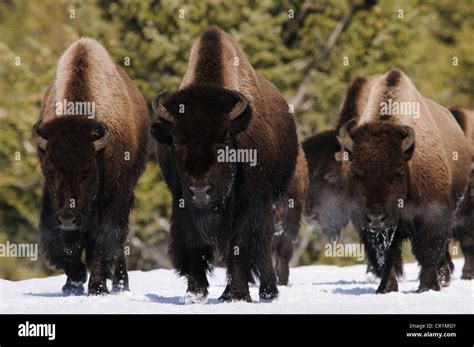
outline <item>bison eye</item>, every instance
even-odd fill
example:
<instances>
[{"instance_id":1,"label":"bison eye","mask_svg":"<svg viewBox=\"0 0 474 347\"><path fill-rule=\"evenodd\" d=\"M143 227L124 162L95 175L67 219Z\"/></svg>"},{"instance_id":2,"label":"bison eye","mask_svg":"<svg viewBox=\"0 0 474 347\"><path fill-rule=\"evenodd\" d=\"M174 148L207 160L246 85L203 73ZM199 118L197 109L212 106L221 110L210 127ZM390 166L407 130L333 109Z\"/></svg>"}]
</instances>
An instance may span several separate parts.
<instances>
[{"instance_id":1,"label":"bison eye","mask_svg":"<svg viewBox=\"0 0 474 347\"><path fill-rule=\"evenodd\" d=\"M394 176L397 178L402 178L404 177L406 172L405 167L400 167L402 168L399 168L395 171Z\"/></svg>"},{"instance_id":2,"label":"bison eye","mask_svg":"<svg viewBox=\"0 0 474 347\"><path fill-rule=\"evenodd\" d=\"M230 145L231 143L231 139L230 138L226 138L223 142L224 145Z\"/></svg>"}]
</instances>

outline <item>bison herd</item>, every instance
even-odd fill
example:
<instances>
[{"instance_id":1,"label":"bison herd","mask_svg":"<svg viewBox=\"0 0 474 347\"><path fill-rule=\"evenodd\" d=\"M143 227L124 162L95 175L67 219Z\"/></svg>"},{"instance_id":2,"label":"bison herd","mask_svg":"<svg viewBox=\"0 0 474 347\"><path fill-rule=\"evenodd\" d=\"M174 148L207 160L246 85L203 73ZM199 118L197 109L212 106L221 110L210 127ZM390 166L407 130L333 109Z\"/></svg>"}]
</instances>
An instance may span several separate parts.
<instances>
[{"instance_id":1,"label":"bison herd","mask_svg":"<svg viewBox=\"0 0 474 347\"><path fill-rule=\"evenodd\" d=\"M127 239L129 216L134 204L134 188L145 166L149 145L156 152L161 171L172 196L172 209L169 252L174 267L187 281L186 303L201 303L207 300L209 283L207 277L217 255L227 268L227 283L220 301L251 301L248 284L258 280L260 301L271 301L279 295L277 285L288 284L290 262L303 213L308 224L317 224L330 241L336 239L350 221L358 231L367 253L369 271L381 278L377 293L398 291L397 277L403 273L401 245L407 239L420 266L419 291L436 290L448 285L453 268L449 251L450 240L458 239L465 257L462 279L471 279L474 274L474 181L471 177L472 158L474 153L474 113L458 106L449 110L422 96L402 70L394 69L383 75L357 78L349 85L334 128L312 136L300 145L291 109L275 86L256 72L232 36L215 27L204 31L192 48L187 70L177 91L159 93L152 103L156 121L152 124L144 98L125 72L113 62L106 50L95 40L84 38L73 43L59 60L55 79L44 96L39 119L33 127L32 137L37 145L44 181L39 237L45 257L51 266L63 269L68 279L62 290L67 294L83 294L89 269L88 294L108 294L106 280L111 278L113 291L129 290L124 245ZM94 114L66 114L58 111L57 103L93 103Z\"/></svg>"}]
</instances>

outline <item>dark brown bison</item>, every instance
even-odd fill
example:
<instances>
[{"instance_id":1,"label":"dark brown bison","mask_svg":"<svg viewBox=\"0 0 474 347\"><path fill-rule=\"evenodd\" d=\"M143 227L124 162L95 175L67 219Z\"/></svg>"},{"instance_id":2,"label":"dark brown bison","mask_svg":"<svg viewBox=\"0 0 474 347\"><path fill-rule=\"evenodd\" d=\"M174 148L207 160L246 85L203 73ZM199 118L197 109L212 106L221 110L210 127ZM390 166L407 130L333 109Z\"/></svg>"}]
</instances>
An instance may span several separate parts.
<instances>
[{"instance_id":1,"label":"dark brown bison","mask_svg":"<svg viewBox=\"0 0 474 347\"><path fill-rule=\"evenodd\" d=\"M80 39L70 46L59 61L56 77L43 99L40 117L33 129L33 136L37 143L39 157L45 181L39 232L39 238L46 258L51 265L64 270L68 279L62 290L66 293L83 293L83 285L87 279L86 267L81 260L84 249L86 253L86 263L90 271L89 294L107 293L106 278L112 276L114 290L128 290L129 286L123 246L128 232L128 217L134 201L133 189L145 164L149 127L148 111L143 97L123 70L114 64L105 49L97 42L91 39ZM95 112L82 112L87 109Z\"/></svg>"},{"instance_id":2,"label":"dark brown bison","mask_svg":"<svg viewBox=\"0 0 474 347\"><path fill-rule=\"evenodd\" d=\"M462 213L461 220L455 229L455 236L460 242L462 251L465 258L465 264L462 271L462 279L467 279L469 280L474 278L474 169L474 164L471 162L470 179L468 190L465 199L466 199ZM471 157L474 158L474 111L458 106L454 106L449 108L449 109L463 130L469 142L471 150Z\"/></svg>"},{"instance_id":3,"label":"dark brown bison","mask_svg":"<svg viewBox=\"0 0 474 347\"><path fill-rule=\"evenodd\" d=\"M293 255L294 247L298 235L308 182L308 171L307 164L303 150L299 148L296 167L294 175L289 184L288 189L276 210L274 220L275 227L274 248L275 268L279 285L287 285L289 278L289 263Z\"/></svg>"},{"instance_id":4,"label":"dark brown bison","mask_svg":"<svg viewBox=\"0 0 474 347\"><path fill-rule=\"evenodd\" d=\"M216 28L210 28L201 35L192 49L188 69L179 90L171 95L162 103L155 99L153 107L160 120L152 126L152 132L157 141L158 157L163 174L173 197L173 204L170 253L172 261L179 274L188 280L186 303L201 302L207 298L209 284L205 273L212 267L214 250L218 250L227 265L228 284L219 300L251 300L248 283L256 276L260 281L259 295L261 300L271 300L278 295L276 276L272 263L272 242L274 231L274 210L286 191L295 169L298 149L295 123L283 98L274 86L256 73L232 36ZM238 160L230 153L247 155L246 160ZM249 163L252 152L259 159Z\"/></svg>"},{"instance_id":5,"label":"dark brown bison","mask_svg":"<svg viewBox=\"0 0 474 347\"><path fill-rule=\"evenodd\" d=\"M446 250L453 225L461 210L468 182L471 159L469 144L461 129L448 110L425 98L419 93L406 75L395 69L377 79L372 86L368 101L363 109L354 108L354 120L348 121L340 128L339 139L342 149L342 168L352 203L351 218L360 231L371 263L376 264L382 276L378 294L398 290L396 275L402 271L397 265L401 263L401 244L403 239L409 238L415 255L421 266L419 291L440 290L439 276L440 269L450 267Z\"/></svg>"}]
</instances>

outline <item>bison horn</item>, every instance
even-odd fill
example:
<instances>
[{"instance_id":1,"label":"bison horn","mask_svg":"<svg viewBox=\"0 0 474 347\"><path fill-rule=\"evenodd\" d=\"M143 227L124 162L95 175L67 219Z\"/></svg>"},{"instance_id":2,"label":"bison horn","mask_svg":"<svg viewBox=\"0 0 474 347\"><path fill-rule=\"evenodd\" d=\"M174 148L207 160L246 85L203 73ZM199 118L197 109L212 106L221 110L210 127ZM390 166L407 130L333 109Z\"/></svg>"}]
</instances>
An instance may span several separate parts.
<instances>
[{"instance_id":1,"label":"bison horn","mask_svg":"<svg viewBox=\"0 0 474 347\"><path fill-rule=\"evenodd\" d=\"M95 132L99 131L102 135L102 136L94 140L93 144L94 144L95 151L97 152L103 149L108 145L110 141L110 137L109 133L108 128L105 123L100 123L100 128L94 130L92 135L98 136L96 135L99 135Z\"/></svg>"},{"instance_id":2,"label":"bison horn","mask_svg":"<svg viewBox=\"0 0 474 347\"><path fill-rule=\"evenodd\" d=\"M338 136L338 139L342 147L349 151L350 152L352 152L353 145L353 141L349 133L349 127L353 124L354 120L355 119L351 119L351 120L345 122L340 128Z\"/></svg>"},{"instance_id":3,"label":"bison horn","mask_svg":"<svg viewBox=\"0 0 474 347\"><path fill-rule=\"evenodd\" d=\"M249 102L247 98L242 94L241 93L234 90L232 91L239 99L232 109L229 114L229 119L232 120L236 119L239 116L244 112L247 107Z\"/></svg>"},{"instance_id":4,"label":"bison horn","mask_svg":"<svg viewBox=\"0 0 474 347\"><path fill-rule=\"evenodd\" d=\"M174 123L173 117L168 111L163 104L159 101L162 96L168 91L166 90L165 90L161 92L153 99L152 103L152 107L155 113L158 117L163 119L171 123Z\"/></svg>"},{"instance_id":5,"label":"bison horn","mask_svg":"<svg viewBox=\"0 0 474 347\"><path fill-rule=\"evenodd\" d=\"M32 131L32 138L33 140L40 149L44 150L46 149L47 141L46 139L41 136L38 130L40 123L41 125L41 120L40 120L34 124Z\"/></svg>"},{"instance_id":6,"label":"bison horn","mask_svg":"<svg viewBox=\"0 0 474 347\"><path fill-rule=\"evenodd\" d=\"M405 138L403 139L401 147L402 147L402 152L405 152L410 149L413 145L415 141L415 133L414 129L408 126L404 126L407 132Z\"/></svg>"}]
</instances>

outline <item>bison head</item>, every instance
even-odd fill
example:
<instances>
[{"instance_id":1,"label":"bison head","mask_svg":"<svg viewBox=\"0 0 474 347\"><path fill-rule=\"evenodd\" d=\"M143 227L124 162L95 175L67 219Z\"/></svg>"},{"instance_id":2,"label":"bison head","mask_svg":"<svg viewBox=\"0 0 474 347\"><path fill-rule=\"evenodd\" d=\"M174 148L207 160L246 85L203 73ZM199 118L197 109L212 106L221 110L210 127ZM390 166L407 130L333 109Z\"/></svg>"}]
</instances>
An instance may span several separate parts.
<instances>
[{"instance_id":1,"label":"bison head","mask_svg":"<svg viewBox=\"0 0 474 347\"><path fill-rule=\"evenodd\" d=\"M81 229L85 226L86 218L90 211L98 193L100 173L98 161L96 159L98 155L109 143L109 136L107 126L103 123L94 120L69 117L62 117L45 123L38 122L33 128L33 137L38 147L42 170L45 178L45 194L48 196L56 227L65 231L71 231Z\"/></svg>"},{"instance_id":2,"label":"bison head","mask_svg":"<svg viewBox=\"0 0 474 347\"><path fill-rule=\"evenodd\" d=\"M395 229L399 219L400 211L407 197L409 175L408 162L413 156L415 144L415 134L413 129L407 126L394 125L389 123L369 123L362 125L351 131L352 120L343 125L339 132L339 140L344 152L343 159L347 159L345 163L345 172L349 189L355 204L354 221L365 230L376 232Z\"/></svg>"},{"instance_id":3,"label":"bison head","mask_svg":"<svg viewBox=\"0 0 474 347\"><path fill-rule=\"evenodd\" d=\"M309 224L315 224L321 228L323 233L331 240L336 239L340 234L341 229L349 222L350 214L350 203L345 188L340 162L336 161L335 154L341 150L337 138L336 130L330 130L321 133L309 139L303 143L303 148L308 162L309 176L309 182L305 205L305 217Z\"/></svg>"},{"instance_id":4,"label":"bison head","mask_svg":"<svg viewBox=\"0 0 474 347\"><path fill-rule=\"evenodd\" d=\"M212 85L195 85L180 90L171 95L163 104L159 102L160 95L153 101L153 109L161 120L152 126L152 134L158 142L165 143L173 146L178 168L179 176L184 199L198 209L205 209L214 208L226 201L231 191L236 171L236 163L217 162L217 154L219 149L236 148L237 144L236 135L247 126L250 115L247 98L238 92Z\"/></svg>"}]
</instances>

